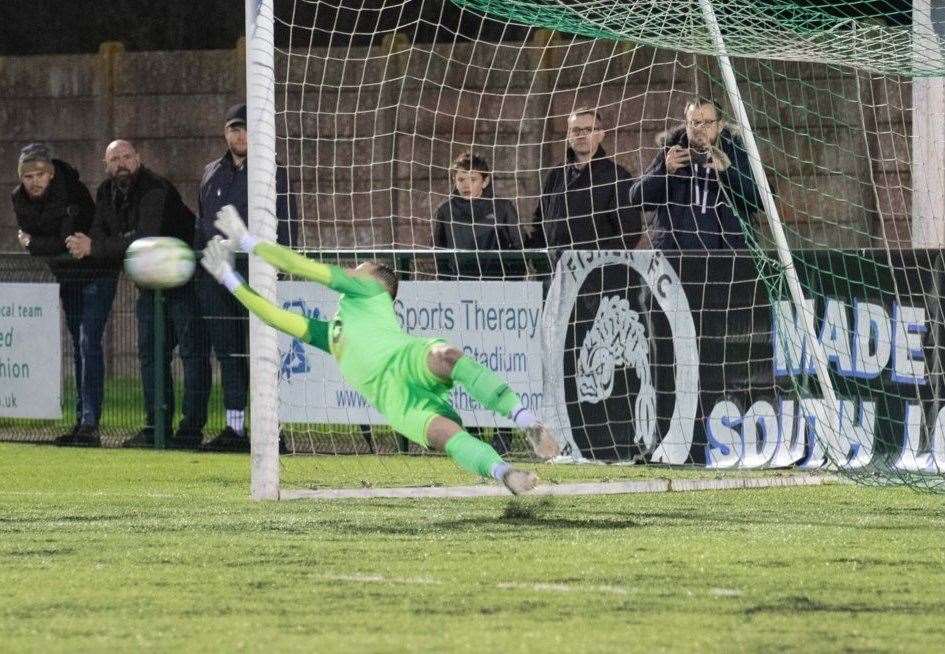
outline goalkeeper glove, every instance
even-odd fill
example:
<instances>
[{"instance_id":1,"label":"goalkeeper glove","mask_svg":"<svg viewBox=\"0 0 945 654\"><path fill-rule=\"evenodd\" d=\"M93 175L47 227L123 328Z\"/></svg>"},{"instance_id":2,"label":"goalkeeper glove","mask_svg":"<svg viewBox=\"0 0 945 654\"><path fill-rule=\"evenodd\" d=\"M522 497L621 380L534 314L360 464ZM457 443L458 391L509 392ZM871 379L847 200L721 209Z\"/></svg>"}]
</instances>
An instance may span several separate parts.
<instances>
[{"instance_id":1,"label":"goalkeeper glove","mask_svg":"<svg viewBox=\"0 0 945 654\"><path fill-rule=\"evenodd\" d=\"M227 237L226 244L234 250L238 247L250 254L260 239L250 234L245 223L236 208L232 205L225 205L217 214L217 218L213 226Z\"/></svg>"},{"instance_id":2,"label":"goalkeeper glove","mask_svg":"<svg viewBox=\"0 0 945 654\"><path fill-rule=\"evenodd\" d=\"M244 282L233 268L233 251L228 243L219 236L214 236L204 249L201 260L201 265L212 277L225 286L232 292Z\"/></svg>"}]
</instances>

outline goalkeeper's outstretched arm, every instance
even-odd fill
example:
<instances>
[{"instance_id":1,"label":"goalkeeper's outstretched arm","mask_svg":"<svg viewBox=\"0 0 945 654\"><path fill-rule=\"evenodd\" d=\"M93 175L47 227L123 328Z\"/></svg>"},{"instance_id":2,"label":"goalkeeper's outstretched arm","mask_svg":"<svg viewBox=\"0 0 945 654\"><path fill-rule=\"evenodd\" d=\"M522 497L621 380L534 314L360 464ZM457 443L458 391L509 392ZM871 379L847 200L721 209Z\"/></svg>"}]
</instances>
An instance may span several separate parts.
<instances>
[{"instance_id":1,"label":"goalkeeper's outstretched arm","mask_svg":"<svg viewBox=\"0 0 945 654\"><path fill-rule=\"evenodd\" d=\"M373 278L353 276L340 267L315 261L277 244L260 240L249 232L235 208L228 204L218 214L215 226L232 241L238 244L245 251L256 255L283 272L319 283L333 290L350 295L369 297L385 291Z\"/></svg>"},{"instance_id":2,"label":"goalkeeper's outstretched arm","mask_svg":"<svg viewBox=\"0 0 945 654\"><path fill-rule=\"evenodd\" d=\"M224 245L219 237L215 237L205 248L201 263L208 272L229 290L241 304L267 324L283 332L330 353L328 337L329 325L326 321L311 319L294 312L280 308L258 294L234 271L231 262L232 252Z\"/></svg>"}]
</instances>

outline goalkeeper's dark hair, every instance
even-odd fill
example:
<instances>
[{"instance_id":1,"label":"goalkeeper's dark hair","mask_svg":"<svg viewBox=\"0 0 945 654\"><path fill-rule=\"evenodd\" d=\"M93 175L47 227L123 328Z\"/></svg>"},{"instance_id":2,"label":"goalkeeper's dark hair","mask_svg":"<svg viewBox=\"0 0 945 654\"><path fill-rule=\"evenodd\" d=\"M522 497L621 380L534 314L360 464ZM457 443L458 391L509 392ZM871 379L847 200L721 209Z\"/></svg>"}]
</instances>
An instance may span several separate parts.
<instances>
[{"instance_id":1,"label":"goalkeeper's dark hair","mask_svg":"<svg viewBox=\"0 0 945 654\"><path fill-rule=\"evenodd\" d=\"M382 283L392 298L396 298L399 284L399 279L395 270L388 265L380 261L372 260L373 268L372 275Z\"/></svg>"}]
</instances>

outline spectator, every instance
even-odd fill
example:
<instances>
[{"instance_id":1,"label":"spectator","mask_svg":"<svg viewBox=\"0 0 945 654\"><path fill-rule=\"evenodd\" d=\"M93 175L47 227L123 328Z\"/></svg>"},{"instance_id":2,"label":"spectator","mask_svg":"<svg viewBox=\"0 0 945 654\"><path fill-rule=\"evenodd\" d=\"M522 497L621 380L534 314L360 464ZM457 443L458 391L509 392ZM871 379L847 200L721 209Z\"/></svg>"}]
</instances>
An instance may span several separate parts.
<instances>
[{"instance_id":1,"label":"spectator","mask_svg":"<svg viewBox=\"0 0 945 654\"><path fill-rule=\"evenodd\" d=\"M226 413L226 427L205 445L203 449L229 451L248 451L249 445L245 427L245 412L249 380L248 349L248 312L231 295L199 266L196 275L197 292L200 308L212 347L220 364L224 406ZM228 203L238 208L240 216L248 216L248 202L246 104L230 107L225 117L224 134L228 152L206 166L198 191L198 216L194 246L202 250L210 239L219 233L213 225L217 212ZM288 175L284 165L276 168L276 188L277 242L291 247L298 245L298 225L295 204L288 191ZM237 260L237 268L242 275L247 276L246 258Z\"/></svg>"},{"instance_id":2,"label":"spectator","mask_svg":"<svg viewBox=\"0 0 945 654\"><path fill-rule=\"evenodd\" d=\"M193 241L194 215L183 202L176 188L167 180L141 165L140 158L132 144L123 140L116 140L107 147L105 155L107 179L98 187L95 218L89 235L79 232L67 238L67 246L74 257L110 266L116 275L121 266L126 249L136 239L147 236L172 236L188 242ZM139 289L136 311L138 330L138 351L148 424L124 446L153 446L156 409L155 404L154 365L164 365L166 411L164 424L171 426L174 414L174 389L170 366L172 351L178 346L184 369L184 396L182 421L173 437L167 441L170 447L192 449L199 446L207 416L206 409L211 382L211 372L196 311L193 282L165 292L165 360L157 363L154 358L154 334L155 328L154 291Z\"/></svg>"},{"instance_id":3,"label":"spectator","mask_svg":"<svg viewBox=\"0 0 945 654\"><path fill-rule=\"evenodd\" d=\"M535 216L539 227L528 245L532 247L591 249L633 249L641 236L640 212L629 205L629 190L633 180L628 172L607 155L601 145L605 132L599 112L591 108L582 107L575 110L568 118L566 163L550 171L545 178Z\"/></svg>"},{"instance_id":4,"label":"spectator","mask_svg":"<svg viewBox=\"0 0 945 654\"><path fill-rule=\"evenodd\" d=\"M739 219L748 221L759 206L759 198L746 153L740 139L721 119L719 106L712 100L700 97L687 102L685 109L685 123L660 136L661 149L649 167L632 189L631 202L645 210L655 210L653 247L665 250L697 249L702 250L745 248L745 237Z\"/></svg>"},{"instance_id":5,"label":"spectator","mask_svg":"<svg viewBox=\"0 0 945 654\"><path fill-rule=\"evenodd\" d=\"M19 156L18 171L20 183L12 193L12 202L19 228L18 241L33 256L51 257L48 264L58 283L67 328L72 338L76 392L75 416L76 422L71 431L56 438L56 444L100 446L99 423L102 411L104 384L104 356L102 342L105 327L116 291L115 275L101 273L87 263L70 260L65 240L75 232L88 231L94 215L95 208L91 195L74 168L63 161L53 158L48 147L40 143L33 143L23 148Z\"/></svg>"},{"instance_id":6,"label":"spectator","mask_svg":"<svg viewBox=\"0 0 945 654\"><path fill-rule=\"evenodd\" d=\"M521 250L523 246L516 209L510 200L493 198L489 164L481 157L464 151L454 162L451 174L453 185L449 199L440 205L435 213L434 245L439 248L479 251ZM438 270L442 273L478 279L485 277L505 277L507 261L497 257L489 258L457 253L445 260Z\"/></svg>"},{"instance_id":7,"label":"spectator","mask_svg":"<svg viewBox=\"0 0 945 654\"><path fill-rule=\"evenodd\" d=\"M451 171L452 188L449 199L440 205L435 213L434 245L439 248L480 251L522 250L523 241L515 205L508 199L494 199L490 167L486 159L465 151L455 159ZM525 258L518 257L514 261L509 255L488 257L454 252L441 266L438 258L438 272L447 276L473 279L523 277L525 272ZM492 442L493 447L502 455L510 451L511 429L496 429ZM483 428L471 427L469 433L482 439Z\"/></svg>"}]
</instances>

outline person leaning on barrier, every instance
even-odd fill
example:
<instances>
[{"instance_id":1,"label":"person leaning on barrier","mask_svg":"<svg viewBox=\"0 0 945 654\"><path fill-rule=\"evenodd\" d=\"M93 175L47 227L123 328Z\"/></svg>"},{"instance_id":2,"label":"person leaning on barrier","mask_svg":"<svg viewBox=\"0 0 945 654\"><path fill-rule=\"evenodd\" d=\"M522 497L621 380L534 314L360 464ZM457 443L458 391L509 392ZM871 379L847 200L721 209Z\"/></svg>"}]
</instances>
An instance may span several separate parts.
<instances>
[{"instance_id":1,"label":"person leaning on barrier","mask_svg":"<svg viewBox=\"0 0 945 654\"><path fill-rule=\"evenodd\" d=\"M249 442L245 427L245 415L249 382L248 345L248 313L246 309L199 266L195 278L200 311L213 349L219 362L227 426L204 445L203 449L221 451L249 451ZM217 212L225 205L234 205L241 216L248 216L248 193L246 104L238 104L229 109L224 118L224 136L227 146L226 154L206 165L198 191L198 210L194 246L201 251L218 231L213 225ZM283 166L276 166L276 193L277 243L290 247L298 246L298 224L294 198L289 194L287 169ZM247 276L246 258L237 260L237 270Z\"/></svg>"},{"instance_id":2,"label":"person leaning on barrier","mask_svg":"<svg viewBox=\"0 0 945 654\"><path fill-rule=\"evenodd\" d=\"M142 165L138 153L129 141L116 140L107 147L105 154L106 179L97 189L95 218L89 234L79 233L67 238L67 246L73 256L109 266L114 276L118 274L127 248L136 239L148 236L172 236L189 243L193 240L194 217L171 182ZM191 283L164 292L165 357L163 362L154 361L155 315L154 291L139 288L136 307L138 350L147 421L147 425L123 445L148 447L154 444L156 418L154 374L156 365L164 365L165 425L170 426L174 413L174 389L170 366L172 351L178 346L184 369L184 396L182 421L168 444L177 448L195 448L199 446L207 417L206 410L211 381L211 370L207 359L198 355L207 348L200 341L204 337L198 321L193 287Z\"/></svg>"},{"instance_id":3,"label":"person leaning on barrier","mask_svg":"<svg viewBox=\"0 0 945 654\"><path fill-rule=\"evenodd\" d=\"M605 132L601 115L595 108L579 107L571 113L567 122L567 146L565 163L552 169L545 177L538 206L535 211L536 231L526 244L530 247L589 249L631 249L635 247L642 233L640 211L630 205L629 191L633 180L630 173L608 156L601 145Z\"/></svg>"},{"instance_id":4,"label":"person leaning on barrier","mask_svg":"<svg viewBox=\"0 0 945 654\"><path fill-rule=\"evenodd\" d=\"M687 102L685 109L685 123L659 136L660 151L631 191L631 203L648 211L655 211L653 245L662 250L707 250L744 248L746 241L741 222L750 220L753 213L759 209L760 201L746 152L739 137L722 119L718 103L699 96Z\"/></svg>"},{"instance_id":5,"label":"person leaning on barrier","mask_svg":"<svg viewBox=\"0 0 945 654\"><path fill-rule=\"evenodd\" d=\"M56 444L100 446L99 422L102 412L104 385L104 356L102 344L105 327L112 305L116 288L115 277L98 271L87 262L71 261L65 240L75 232L87 231L93 219L95 208L91 195L74 167L61 160L53 158L47 145L34 142L21 150L18 162L19 185L12 192L12 202L17 221L19 242L33 256L49 257L48 264L59 285L59 292L67 328L72 339L76 393L75 424L71 431L56 438Z\"/></svg>"}]
</instances>

